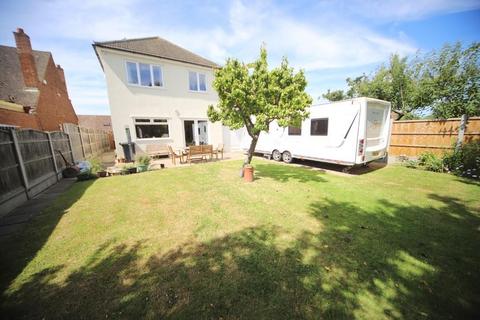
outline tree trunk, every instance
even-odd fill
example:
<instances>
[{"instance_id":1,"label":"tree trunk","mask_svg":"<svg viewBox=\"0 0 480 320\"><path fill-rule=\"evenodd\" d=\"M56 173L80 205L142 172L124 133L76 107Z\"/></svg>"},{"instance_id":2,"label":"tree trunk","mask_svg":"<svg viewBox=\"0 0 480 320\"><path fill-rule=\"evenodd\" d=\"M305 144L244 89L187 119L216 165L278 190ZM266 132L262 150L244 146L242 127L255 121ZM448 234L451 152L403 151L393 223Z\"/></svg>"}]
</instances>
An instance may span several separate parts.
<instances>
[{"instance_id":1,"label":"tree trunk","mask_svg":"<svg viewBox=\"0 0 480 320\"><path fill-rule=\"evenodd\" d=\"M244 166L251 163L252 158L258 141L259 136L258 135L254 135L252 138L252 139L248 152L246 160L245 158Z\"/></svg>"},{"instance_id":2,"label":"tree trunk","mask_svg":"<svg viewBox=\"0 0 480 320\"><path fill-rule=\"evenodd\" d=\"M464 113L461 117L460 125L457 139L455 149L455 151L458 151L462 144L464 139L464 136L468 119L467 115L465 114Z\"/></svg>"},{"instance_id":3,"label":"tree trunk","mask_svg":"<svg viewBox=\"0 0 480 320\"><path fill-rule=\"evenodd\" d=\"M252 138L252 140L246 157L244 161L243 165L240 172L240 177L243 177L244 175L244 168L245 166L250 164L254 153L259 136L258 135L254 135Z\"/></svg>"}]
</instances>

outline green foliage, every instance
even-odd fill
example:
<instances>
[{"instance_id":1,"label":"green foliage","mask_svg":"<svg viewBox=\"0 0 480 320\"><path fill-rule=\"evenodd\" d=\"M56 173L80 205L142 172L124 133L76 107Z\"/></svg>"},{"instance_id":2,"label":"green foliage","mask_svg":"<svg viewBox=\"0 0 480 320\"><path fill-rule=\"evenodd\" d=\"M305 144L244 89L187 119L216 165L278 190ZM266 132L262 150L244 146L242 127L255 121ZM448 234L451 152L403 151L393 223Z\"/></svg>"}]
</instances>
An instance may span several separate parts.
<instances>
[{"instance_id":1,"label":"green foliage","mask_svg":"<svg viewBox=\"0 0 480 320\"><path fill-rule=\"evenodd\" d=\"M78 174L77 176L77 180L79 181L83 181L87 180L96 179L97 177L95 173L93 173L91 168L87 170Z\"/></svg>"},{"instance_id":2,"label":"green foliage","mask_svg":"<svg viewBox=\"0 0 480 320\"><path fill-rule=\"evenodd\" d=\"M450 171L457 175L476 179L480 179L480 141L475 141L463 144L458 150L445 155L444 160L445 165L448 169Z\"/></svg>"},{"instance_id":3,"label":"green foliage","mask_svg":"<svg viewBox=\"0 0 480 320\"><path fill-rule=\"evenodd\" d=\"M93 158L89 160L90 166L91 164L90 171L92 174L96 174L97 172L105 170L102 164L98 158Z\"/></svg>"},{"instance_id":4,"label":"green foliage","mask_svg":"<svg viewBox=\"0 0 480 320\"><path fill-rule=\"evenodd\" d=\"M431 107L433 114L436 118L444 118L459 117L464 114L471 116L480 115L480 43L473 43L468 47L464 49L459 42L453 45L446 45L438 52L433 52L424 59L424 63L419 66L419 70L420 84L419 91L423 92L426 102Z\"/></svg>"},{"instance_id":5,"label":"green foliage","mask_svg":"<svg viewBox=\"0 0 480 320\"><path fill-rule=\"evenodd\" d=\"M304 91L307 84L303 70L295 73L288 63L287 59L283 58L280 66L271 70L268 69L266 49L262 47L260 51L260 57L254 62L250 64L243 63L236 59L228 59L224 67L216 71L215 78L213 85L219 95L219 102L217 106L210 105L207 112L210 121L214 122L221 121L223 125L227 126L232 129L237 129L245 127L252 140L246 163L250 163L259 135L263 131L268 131L270 123L276 119L280 126L298 125L302 120L308 117L308 108L312 102L311 97Z\"/></svg>"},{"instance_id":6,"label":"green foliage","mask_svg":"<svg viewBox=\"0 0 480 320\"><path fill-rule=\"evenodd\" d=\"M358 77L346 79L348 90L327 91L324 97L328 99L327 95L332 97L343 96L350 98L365 96L390 101L394 110L400 110L408 118L415 118L417 111L431 111L434 118L440 118L459 117L464 114L471 116L480 116L480 43L476 42L464 49L460 43L452 45L447 44L439 51L434 51L424 55L418 55L410 60L406 57L400 57L397 53L391 56L388 65L381 65L370 77L364 74Z\"/></svg>"},{"instance_id":7,"label":"green foliage","mask_svg":"<svg viewBox=\"0 0 480 320\"><path fill-rule=\"evenodd\" d=\"M428 171L438 172L442 172L444 171L444 167L443 160L442 158L430 152L426 152L421 154L418 158L418 164L424 169Z\"/></svg>"},{"instance_id":8,"label":"green foliage","mask_svg":"<svg viewBox=\"0 0 480 320\"><path fill-rule=\"evenodd\" d=\"M136 163L139 165L143 165L148 166L150 164L151 160L151 158L147 155L140 155L136 157Z\"/></svg>"},{"instance_id":9,"label":"green foliage","mask_svg":"<svg viewBox=\"0 0 480 320\"><path fill-rule=\"evenodd\" d=\"M324 94L322 94L322 97L332 102L337 101L339 101L347 99L348 97L344 92L343 90L335 90L331 91L330 89Z\"/></svg>"}]
</instances>

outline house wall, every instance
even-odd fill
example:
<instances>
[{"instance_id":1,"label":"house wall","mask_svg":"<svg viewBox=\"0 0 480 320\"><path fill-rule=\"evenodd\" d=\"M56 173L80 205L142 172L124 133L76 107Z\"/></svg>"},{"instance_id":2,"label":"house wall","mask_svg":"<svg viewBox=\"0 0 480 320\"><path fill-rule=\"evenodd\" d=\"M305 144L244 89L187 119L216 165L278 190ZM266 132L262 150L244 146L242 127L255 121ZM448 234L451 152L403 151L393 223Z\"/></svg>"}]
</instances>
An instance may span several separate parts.
<instances>
[{"instance_id":1,"label":"house wall","mask_svg":"<svg viewBox=\"0 0 480 320\"><path fill-rule=\"evenodd\" d=\"M101 48L97 48L98 53L104 69L107 85L109 102L111 111L112 125L118 156L123 158L123 153L118 143L127 141L125 127L129 127L132 139L137 144L137 150L145 151L147 144L154 144L171 145L176 149L185 147L183 120L207 120L207 109L208 105L217 103L218 97L212 86L214 75L213 70L209 68L136 54L125 53L120 51ZM162 67L164 87L160 88L143 87L127 84L126 61L141 62L159 65ZM169 138L143 139L137 139L134 124L134 117L158 117L167 118L169 126ZM189 88L188 75L189 70L206 73L207 92L191 92ZM210 144L216 145L223 142L223 130L221 124L208 122L208 140Z\"/></svg>"},{"instance_id":2,"label":"house wall","mask_svg":"<svg viewBox=\"0 0 480 320\"><path fill-rule=\"evenodd\" d=\"M69 98L63 73L63 69L55 64L52 58L50 57L45 74L45 82L40 83L38 88L40 92L37 105L36 114L41 125L41 129L47 131L57 131L61 129L63 123L71 123L78 124L78 120L72 104Z\"/></svg>"},{"instance_id":3,"label":"house wall","mask_svg":"<svg viewBox=\"0 0 480 320\"><path fill-rule=\"evenodd\" d=\"M41 130L40 124L36 115L29 114L22 112L13 111L0 108L0 124L5 124L10 125L17 126L21 128L25 128Z\"/></svg>"}]
</instances>

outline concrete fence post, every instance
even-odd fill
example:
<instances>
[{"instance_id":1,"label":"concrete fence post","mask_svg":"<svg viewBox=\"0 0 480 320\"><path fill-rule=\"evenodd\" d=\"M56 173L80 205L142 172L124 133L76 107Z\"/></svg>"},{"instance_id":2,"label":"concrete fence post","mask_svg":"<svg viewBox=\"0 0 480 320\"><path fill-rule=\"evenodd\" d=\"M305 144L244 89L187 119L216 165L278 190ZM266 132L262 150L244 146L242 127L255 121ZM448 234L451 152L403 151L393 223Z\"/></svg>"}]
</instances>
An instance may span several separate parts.
<instances>
[{"instance_id":1,"label":"concrete fence post","mask_svg":"<svg viewBox=\"0 0 480 320\"><path fill-rule=\"evenodd\" d=\"M86 154L83 141L82 131L80 127L78 126L76 126L77 129L79 134L81 147L83 156L83 160L86 160Z\"/></svg>"},{"instance_id":2,"label":"concrete fence post","mask_svg":"<svg viewBox=\"0 0 480 320\"><path fill-rule=\"evenodd\" d=\"M51 133L49 132L47 132L47 136L50 149L50 150L52 157L53 165L55 173L55 175L58 182L60 179L58 176L58 168L56 162L55 152L53 146L52 138L51 137Z\"/></svg>"},{"instance_id":3,"label":"concrete fence post","mask_svg":"<svg viewBox=\"0 0 480 320\"><path fill-rule=\"evenodd\" d=\"M19 145L18 140L17 133L15 129L11 129L11 134L17 159L18 161L21 175L23 184L24 184L26 196L27 196L27 200L31 198L28 191L29 191L29 184L27 175Z\"/></svg>"}]
</instances>

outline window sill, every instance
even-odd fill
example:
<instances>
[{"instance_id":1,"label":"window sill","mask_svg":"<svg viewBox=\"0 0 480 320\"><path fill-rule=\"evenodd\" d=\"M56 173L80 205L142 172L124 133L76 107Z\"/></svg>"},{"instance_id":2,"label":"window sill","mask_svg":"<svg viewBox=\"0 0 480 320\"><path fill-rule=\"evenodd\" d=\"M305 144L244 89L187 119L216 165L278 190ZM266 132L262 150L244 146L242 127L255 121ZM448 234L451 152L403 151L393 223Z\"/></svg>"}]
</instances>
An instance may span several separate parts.
<instances>
[{"instance_id":1,"label":"window sill","mask_svg":"<svg viewBox=\"0 0 480 320\"><path fill-rule=\"evenodd\" d=\"M173 138L169 137L167 138L136 138L136 141L141 142L146 141L144 142L153 141L162 141L173 140Z\"/></svg>"},{"instance_id":2,"label":"window sill","mask_svg":"<svg viewBox=\"0 0 480 320\"><path fill-rule=\"evenodd\" d=\"M197 93L206 94L209 92L207 91L200 91L196 90L198 91L194 90L189 90L189 92L193 93Z\"/></svg>"},{"instance_id":3,"label":"window sill","mask_svg":"<svg viewBox=\"0 0 480 320\"><path fill-rule=\"evenodd\" d=\"M166 89L165 86L145 86L133 84L127 83L127 86L137 88L154 89L159 89L164 90Z\"/></svg>"}]
</instances>

